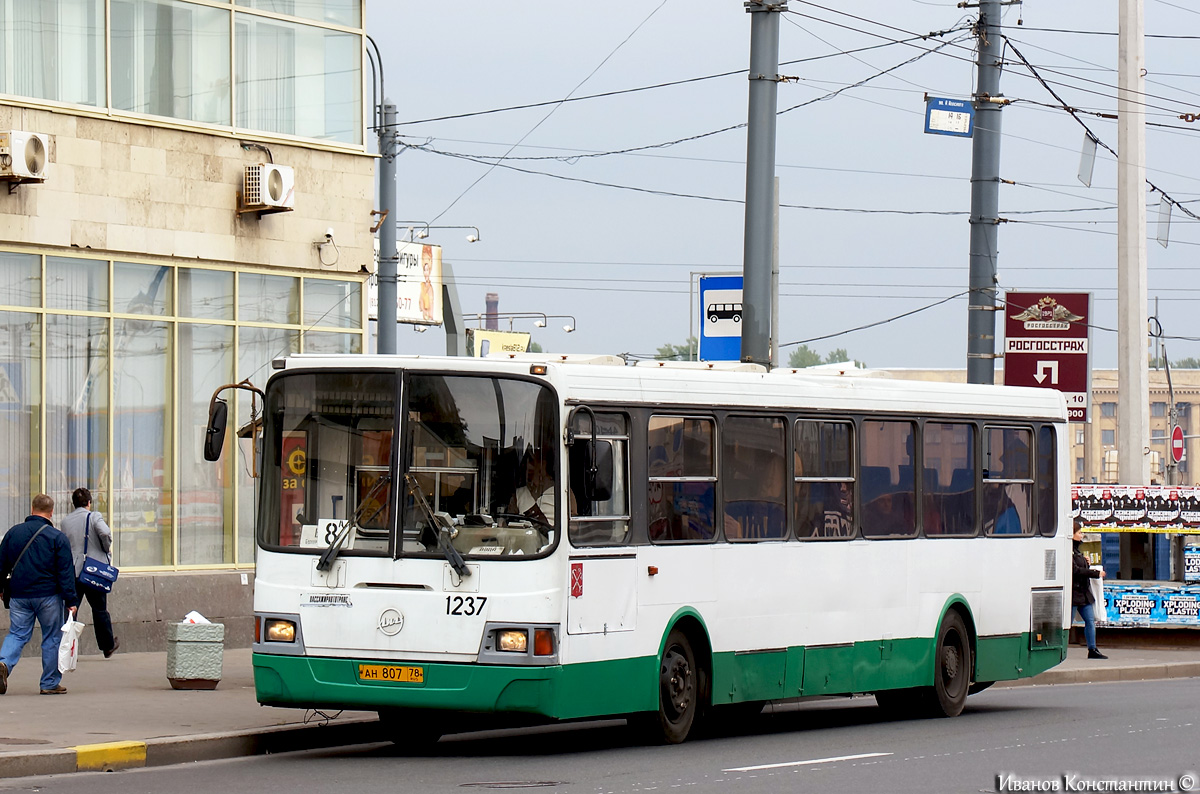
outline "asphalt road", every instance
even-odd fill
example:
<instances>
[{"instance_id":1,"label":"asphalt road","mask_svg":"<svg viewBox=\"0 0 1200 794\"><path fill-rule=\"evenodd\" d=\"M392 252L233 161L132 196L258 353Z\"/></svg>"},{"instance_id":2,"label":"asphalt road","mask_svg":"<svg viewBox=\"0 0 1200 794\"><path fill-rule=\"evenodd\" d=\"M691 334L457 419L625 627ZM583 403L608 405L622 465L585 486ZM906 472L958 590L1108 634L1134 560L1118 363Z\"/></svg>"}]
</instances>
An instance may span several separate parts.
<instances>
[{"instance_id":1,"label":"asphalt road","mask_svg":"<svg viewBox=\"0 0 1200 794\"><path fill-rule=\"evenodd\" d=\"M226 792L306 794L313 792L427 792L438 793L505 790L553 791L574 794L639 794L643 792L995 792L1006 781L1010 791L1036 785L1059 791L1079 790L1084 781L1160 781L1164 786L1200 769L1200 678L1128 683L994 688L969 699L966 711L957 719L885 721L871 697L818 701L778 708L738 730L672 747L641 747L620 721L454 735L430 750L412 753L387 744L135 770L0 781L0 791L72 792L138 794L145 792Z\"/></svg>"}]
</instances>

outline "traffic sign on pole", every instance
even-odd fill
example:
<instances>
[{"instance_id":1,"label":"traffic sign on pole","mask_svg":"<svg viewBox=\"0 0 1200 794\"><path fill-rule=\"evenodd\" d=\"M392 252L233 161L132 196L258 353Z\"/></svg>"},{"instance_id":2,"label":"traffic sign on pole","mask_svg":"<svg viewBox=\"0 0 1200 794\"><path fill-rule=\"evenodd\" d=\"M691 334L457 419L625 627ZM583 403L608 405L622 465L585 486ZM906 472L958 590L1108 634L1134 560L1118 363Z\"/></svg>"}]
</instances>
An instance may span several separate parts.
<instances>
[{"instance_id":1,"label":"traffic sign on pole","mask_svg":"<svg viewBox=\"0 0 1200 794\"><path fill-rule=\"evenodd\" d=\"M1184 454L1184 435L1183 428L1178 425L1174 425L1171 430L1170 441L1171 455L1174 463L1179 463L1183 460Z\"/></svg>"},{"instance_id":2,"label":"traffic sign on pole","mask_svg":"<svg viewBox=\"0 0 1200 794\"><path fill-rule=\"evenodd\" d=\"M1068 419L1072 422L1087 422L1090 391L1089 339L1090 293L1010 293L1005 296L1005 323L1004 384L1009 385L1051 388L1062 391L1068 403Z\"/></svg>"}]
</instances>

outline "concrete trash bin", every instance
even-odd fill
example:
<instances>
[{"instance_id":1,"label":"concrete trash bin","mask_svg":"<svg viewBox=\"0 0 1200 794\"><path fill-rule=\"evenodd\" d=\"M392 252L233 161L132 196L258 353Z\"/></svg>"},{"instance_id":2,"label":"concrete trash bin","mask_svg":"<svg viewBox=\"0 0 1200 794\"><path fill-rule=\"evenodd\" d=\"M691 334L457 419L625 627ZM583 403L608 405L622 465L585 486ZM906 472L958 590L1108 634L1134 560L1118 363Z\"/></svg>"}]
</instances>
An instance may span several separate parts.
<instances>
[{"instance_id":1,"label":"concrete trash bin","mask_svg":"<svg viewBox=\"0 0 1200 794\"><path fill-rule=\"evenodd\" d=\"M181 690L214 690L222 677L224 625L215 623L202 624L182 623L173 623L167 625L167 677L173 689Z\"/></svg>"}]
</instances>

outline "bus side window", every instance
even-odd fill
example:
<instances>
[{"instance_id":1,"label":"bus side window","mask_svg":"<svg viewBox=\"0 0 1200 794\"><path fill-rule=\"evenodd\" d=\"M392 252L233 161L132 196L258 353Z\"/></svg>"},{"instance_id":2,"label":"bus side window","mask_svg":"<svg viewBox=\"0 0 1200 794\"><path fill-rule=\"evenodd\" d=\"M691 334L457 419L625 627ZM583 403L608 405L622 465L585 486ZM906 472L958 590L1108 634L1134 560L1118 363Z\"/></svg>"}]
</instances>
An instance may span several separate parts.
<instances>
[{"instance_id":1,"label":"bus side window","mask_svg":"<svg viewBox=\"0 0 1200 794\"><path fill-rule=\"evenodd\" d=\"M786 492L785 424L783 419L770 417L731 417L726 418L722 427L721 481L723 490L725 535L728 540L782 539L787 535Z\"/></svg>"},{"instance_id":2,"label":"bus side window","mask_svg":"<svg viewBox=\"0 0 1200 794\"><path fill-rule=\"evenodd\" d=\"M796 536L801 539L814 538L849 538L855 535L854 508L855 482L853 478L852 453L852 425L848 422L798 420L794 429L794 509ZM882 469L883 478L887 480L887 470Z\"/></svg>"},{"instance_id":3,"label":"bus side window","mask_svg":"<svg viewBox=\"0 0 1200 794\"><path fill-rule=\"evenodd\" d=\"M711 418L655 415L648 419L648 534L651 542L678 541L702 542L715 540L715 422Z\"/></svg>"},{"instance_id":4,"label":"bus side window","mask_svg":"<svg viewBox=\"0 0 1200 794\"><path fill-rule=\"evenodd\" d=\"M985 533L991 535L1029 535L1033 530L1031 519L1033 482L1031 476L1031 431L1025 428L989 427L985 429L985 445L986 464L983 483L983 512Z\"/></svg>"},{"instance_id":5,"label":"bus side window","mask_svg":"<svg viewBox=\"0 0 1200 794\"><path fill-rule=\"evenodd\" d=\"M628 419L623 413L596 413L597 426L595 436L597 465L603 469L611 465L612 481L609 492L587 494L587 470L592 464L589 446L593 439L590 414L578 410L571 421L576 440L568 450L568 484L570 498L568 536L575 546L605 546L626 544L629 539L629 501L628 497L629 463Z\"/></svg>"},{"instance_id":6,"label":"bus side window","mask_svg":"<svg viewBox=\"0 0 1200 794\"><path fill-rule=\"evenodd\" d=\"M967 423L946 423L927 421L924 426L923 441L924 468L923 528L926 535L933 537L961 537L974 535L976 530L974 426ZM941 475L946 470L939 466L944 462L951 466L948 478Z\"/></svg>"},{"instance_id":7,"label":"bus side window","mask_svg":"<svg viewBox=\"0 0 1200 794\"><path fill-rule=\"evenodd\" d=\"M1057 530L1058 518L1058 507L1056 503L1057 483L1057 454L1053 426L1043 426L1037 432L1037 458L1036 481L1038 512L1037 517L1038 532L1044 536L1054 536Z\"/></svg>"},{"instance_id":8,"label":"bus side window","mask_svg":"<svg viewBox=\"0 0 1200 794\"><path fill-rule=\"evenodd\" d=\"M863 485L861 526L864 537L913 537L916 533L915 510L915 491L910 480L905 488L900 481L904 467L912 467L915 429L914 423L909 421L890 421L868 420L863 422L860 437L861 457L864 481ZM883 483L871 483L877 490L868 490L868 478L881 477L880 467L888 474L886 490ZM897 477L891 477L894 470Z\"/></svg>"}]
</instances>

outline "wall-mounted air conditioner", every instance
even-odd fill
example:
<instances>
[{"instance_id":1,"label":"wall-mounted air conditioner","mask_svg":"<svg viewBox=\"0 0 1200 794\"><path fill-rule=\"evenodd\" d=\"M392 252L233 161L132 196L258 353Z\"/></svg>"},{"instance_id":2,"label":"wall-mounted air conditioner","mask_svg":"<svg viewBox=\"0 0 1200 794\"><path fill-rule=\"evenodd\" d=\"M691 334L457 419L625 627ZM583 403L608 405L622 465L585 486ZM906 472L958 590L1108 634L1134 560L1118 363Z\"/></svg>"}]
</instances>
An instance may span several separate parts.
<instances>
[{"instance_id":1,"label":"wall-mounted air conditioner","mask_svg":"<svg viewBox=\"0 0 1200 794\"><path fill-rule=\"evenodd\" d=\"M289 166L267 163L245 165L240 211L264 213L294 210L294 170Z\"/></svg>"},{"instance_id":2,"label":"wall-mounted air conditioner","mask_svg":"<svg viewBox=\"0 0 1200 794\"><path fill-rule=\"evenodd\" d=\"M49 137L45 134L23 131L0 131L0 178L12 181L44 181L46 177L46 169L48 161Z\"/></svg>"}]
</instances>

